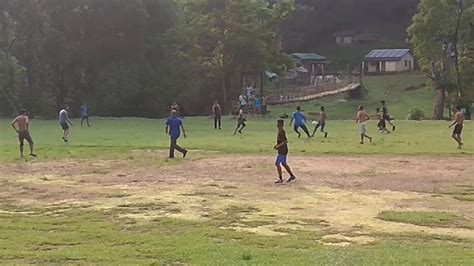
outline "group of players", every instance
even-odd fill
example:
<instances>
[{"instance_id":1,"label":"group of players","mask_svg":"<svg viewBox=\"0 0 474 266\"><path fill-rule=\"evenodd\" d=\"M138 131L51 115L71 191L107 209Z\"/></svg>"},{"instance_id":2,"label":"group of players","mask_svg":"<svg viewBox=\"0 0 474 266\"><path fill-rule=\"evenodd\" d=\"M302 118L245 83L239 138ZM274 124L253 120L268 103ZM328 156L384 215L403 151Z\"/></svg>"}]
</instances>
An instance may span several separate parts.
<instances>
[{"instance_id":1,"label":"group of players","mask_svg":"<svg viewBox=\"0 0 474 266\"><path fill-rule=\"evenodd\" d=\"M288 142L284 128L285 123L284 119L277 119L277 126L278 130L277 137L277 143L273 148L279 152L275 163L279 177L276 183L283 183L282 172L282 166L287 171L290 177L287 182L297 180L287 163L288 147ZM165 133L170 136L169 158L173 158L176 150L186 157L188 150L179 146L177 142L182 133L186 139L186 133L182 121L178 116L178 111L177 107L172 107L170 115L165 124ZM299 137L301 137L300 128L304 131L309 138L314 137L319 128L325 139L329 136L325 129L328 116L324 107L320 107L319 120L312 123L315 127L311 135L306 125L307 121L299 106L298 106L291 119L290 124ZM29 121L26 110L22 109L17 117L10 123L18 135L19 142L20 158L24 158L24 143L25 139L29 143L30 151L29 155L33 157L38 157L34 151L34 144L31 136L29 132ZM368 139L371 143L374 139L367 134L367 121L371 118L361 105L357 108L356 122L359 126L360 144L364 144L364 140ZM390 133L386 126L387 123L392 126L392 132L396 129L389 114L385 101L381 101L382 107L376 109L377 112L375 116L378 120L378 129L383 133ZM454 126L452 137L457 143L460 150L463 145L461 137L464 119L459 106L454 107L455 114L455 118L453 122L449 124L450 128ZM63 131L62 140L67 143L69 134L69 127L73 125L69 117L69 106L65 105L59 112L58 119L60 126ZM222 116L222 110L217 100L212 107L212 112L214 120L214 128L221 130L222 128L221 120ZM234 131L234 135L238 133L242 134L243 130L246 126L246 120L244 110L240 108L237 119L237 126ZM81 116L81 127L85 120L90 128L88 109L86 104L82 104L80 112Z\"/></svg>"}]
</instances>

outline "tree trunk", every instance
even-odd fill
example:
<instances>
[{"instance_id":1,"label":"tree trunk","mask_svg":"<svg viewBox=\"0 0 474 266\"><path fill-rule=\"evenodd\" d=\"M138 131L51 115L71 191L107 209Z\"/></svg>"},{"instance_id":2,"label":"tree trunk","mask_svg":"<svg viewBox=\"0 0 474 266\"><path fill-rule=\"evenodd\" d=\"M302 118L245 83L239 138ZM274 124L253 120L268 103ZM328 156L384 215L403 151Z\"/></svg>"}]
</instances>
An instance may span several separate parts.
<instances>
[{"instance_id":1,"label":"tree trunk","mask_svg":"<svg viewBox=\"0 0 474 266\"><path fill-rule=\"evenodd\" d=\"M436 102L434 107L433 118L435 120L440 120L444 119L444 114L445 96L445 92L444 88L437 88L436 93Z\"/></svg>"}]
</instances>

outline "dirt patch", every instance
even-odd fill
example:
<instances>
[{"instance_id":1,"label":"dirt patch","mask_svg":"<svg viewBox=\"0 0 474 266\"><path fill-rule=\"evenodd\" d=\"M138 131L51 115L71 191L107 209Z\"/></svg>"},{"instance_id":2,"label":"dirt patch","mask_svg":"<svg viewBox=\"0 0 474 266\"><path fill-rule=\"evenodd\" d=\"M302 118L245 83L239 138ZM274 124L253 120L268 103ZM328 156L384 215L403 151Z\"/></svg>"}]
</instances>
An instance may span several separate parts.
<instances>
[{"instance_id":1,"label":"dirt patch","mask_svg":"<svg viewBox=\"0 0 474 266\"><path fill-rule=\"evenodd\" d=\"M160 168L129 161L77 161L0 165L0 199L6 199L17 204L33 205L46 207L65 206L63 210L81 204L115 212L121 217L137 219L150 219L165 217L207 221L221 228L267 235L280 235L289 233L293 230L314 231L326 236L320 242L330 245L369 244L374 241L371 235L406 233L416 233L451 236L474 239L474 232L468 225L474 224L474 211L471 201L459 199L474 194L474 165L471 157L454 158L390 157L290 157L290 164L299 179L294 183L278 186L273 184L275 173L272 157L260 157L217 156L196 161L161 162ZM401 211L451 212L462 218L463 224L442 228L384 221L377 218L380 211Z\"/></svg>"}]
</instances>

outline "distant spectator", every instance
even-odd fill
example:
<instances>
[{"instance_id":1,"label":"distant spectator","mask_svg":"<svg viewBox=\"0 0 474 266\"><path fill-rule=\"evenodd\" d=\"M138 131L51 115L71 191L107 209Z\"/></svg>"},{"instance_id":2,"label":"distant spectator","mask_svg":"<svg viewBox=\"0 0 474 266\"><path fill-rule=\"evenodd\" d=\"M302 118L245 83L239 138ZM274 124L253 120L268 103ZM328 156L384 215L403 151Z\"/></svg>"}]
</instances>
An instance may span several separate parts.
<instances>
[{"instance_id":1,"label":"distant spectator","mask_svg":"<svg viewBox=\"0 0 474 266\"><path fill-rule=\"evenodd\" d=\"M241 94L239 97L239 110L243 110L244 114L247 108L247 100L244 94Z\"/></svg>"},{"instance_id":2,"label":"distant spectator","mask_svg":"<svg viewBox=\"0 0 474 266\"><path fill-rule=\"evenodd\" d=\"M178 117L180 114L180 109L178 104L174 101L172 105L170 107L170 112L174 110L175 110Z\"/></svg>"},{"instance_id":3,"label":"distant spectator","mask_svg":"<svg viewBox=\"0 0 474 266\"><path fill-rule=\"evenodd\" d=\"M246 96L248 97L249 100L253 95L254 89L251 85L250 85L248 85L245 89Z\"/></svg>"},{"instance_id":4,"label":"distant spectator","mask_svg":"<svg viewBox=\"0 0 474 266\"><path fill-rule=\"evenodd\" d=\"M214 120L214 128L220 130L221 128L221 121L222 111L217 99L212 107L212 111Z\"/></svg>"},{"instance_id":5,"label":"distant spectator","mask_svg":"<svg viewBox=\"0 0 474 266\"><path fill-rule=\"evenodd\" d=\"M262 115L265 115L267 112L268 98L267 96L263 96L262 99Z\"/></svg>"},{"instance_id":6,"label":"distant spectator","mask_svg":"<svg viewBox=\"0 0 474 266\"><path fill-rule=\"evenodd\" d=\"M85 119L87 123L88 128L89 127L91 127L89 121L89 111L88 107L86 103L84 103L80 108L81 124L81 128L83 125Z\"/></svg>"},{"instance_id":7,"label":"distant spectator","mask_svg":"<svg viewBox=\"0 0 474 266\"><path fill-rule=\"evenodd\" d=\"M255 100L254 104L255 108L255 112L258 116L259 115L262 113L262 99L258 97Z\"/></svg>"}]
</instances>

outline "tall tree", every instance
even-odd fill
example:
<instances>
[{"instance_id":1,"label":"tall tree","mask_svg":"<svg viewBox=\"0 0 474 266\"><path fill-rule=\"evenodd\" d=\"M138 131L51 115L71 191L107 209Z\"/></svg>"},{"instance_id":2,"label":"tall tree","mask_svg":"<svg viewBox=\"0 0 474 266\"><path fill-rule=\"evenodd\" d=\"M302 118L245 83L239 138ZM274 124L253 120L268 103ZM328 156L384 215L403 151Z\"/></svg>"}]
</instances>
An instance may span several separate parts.
<instances>
[{"instance_id":1,"label":"tall tree","mask_svg":"<svg viewBox=\"0 0 474 266\"><path fill-rule=\"evenodd\" d=\"M408 30L415 54L422 69L432 81L436 89L437 99L434 107L433 116L434 119L443 119L446 99L446 94L449 94L449 103L453 103L462 98L463 86L469 85L460 83L465 78L460 75L466 75L465 70L466 65L465 60L469 60L469 56L463 56L462 64L458 64L461 56L469 54L469 43L473 41L470 37L471 32L470 21L472 15L473 1L471 0L458 1L446 0L423 0L419 2L418 13L414 16L413 21Z\"/></svg>"}]
</instances>

